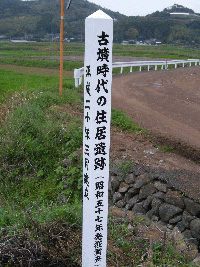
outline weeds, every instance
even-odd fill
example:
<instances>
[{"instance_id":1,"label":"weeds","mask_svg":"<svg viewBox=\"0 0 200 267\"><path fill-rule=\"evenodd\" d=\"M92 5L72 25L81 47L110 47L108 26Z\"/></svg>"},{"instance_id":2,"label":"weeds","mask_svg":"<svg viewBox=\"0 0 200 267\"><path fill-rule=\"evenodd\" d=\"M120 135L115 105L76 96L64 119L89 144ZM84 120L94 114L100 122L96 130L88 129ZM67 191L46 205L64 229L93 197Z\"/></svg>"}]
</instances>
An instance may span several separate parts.
<instances>
[{"instance_id":1,"label":"weeds","mask_svg":"<svg viewBox=\"0 0 200 267\"><path fill-rule=\"evenodd\" d=\"M121 164L118 165L119 170L122 172L122 179L124 179L127 174L130 173L130 172L132 169L134 165L129 159L124 160Z\"/></svg>"},{"instance_id":2,"label":"weeds","mask_svg":"<svg viewBox=\"0 0 200 267\"><path fill-rule=\"evenodd\" d=\"M111 124L112 125L116 126L120 129L124 131L126 130L132 132L148 132L146 131L140 127L134 124L131 118L129 118L123 111L115 110L117 109L112 109Z\"/></svg>"},{"instance_id":3,"label":"weeds","mask_svg":"<svg viewBox=\"0 0 200 267\"><path fill-rule=\"evenodd\" d=\"M153 146L159 149L164 152L169 152L173 150L175 148L171 146L159 146L154 143L153 142Z\"/></svg>"},{"instance_id":4,"label":"weeds","mask_svg":"<svg viewBox=\"0 0 200 267\"><path fill-rule=\"evenodd\" d=\"M81 216L80 190L76 188L76 181L79 183L78 188L80 189L80 185L82 177L81 168L78 172L72 162L68 169L59 164L82 146L82 121L68 113L66 108L61 107L69 103L78 108L82 103L82 97L71 84L70 80L63 83L63 95L59 97L57 88L52 85L47 88L41 86L34 91L30 90L18 92L11 96L4 102L1 105L5 107L5 115L1 122L2 126L0 130L0 201L3 205L0 209L0 227L23 229L28 224L27 218L31 217L40 223L53 221L63 216L72 222L79 221L78 217ZM70 184L67 189L63 186L62 176L69 177ZM72 201L71 191L75 188L79 194L74 193ZM73 208L79 211L73 215ZM25 78L30 77L30 75L21 75ZM51 108L58 106L62 109ZM8 71L11 76L16 75Z\"/></svg>"},{"instance_id":5,"label":"weeds","mask_svg":"<svg viewBox=\"0 0 200 267\"><path fill-rule=\"evenodd\" d=\"M159 146L158 148L164 152L168 152L173 150L174 148L171 146L167 147L169 146Z\"/></svg>"}]
</instances>

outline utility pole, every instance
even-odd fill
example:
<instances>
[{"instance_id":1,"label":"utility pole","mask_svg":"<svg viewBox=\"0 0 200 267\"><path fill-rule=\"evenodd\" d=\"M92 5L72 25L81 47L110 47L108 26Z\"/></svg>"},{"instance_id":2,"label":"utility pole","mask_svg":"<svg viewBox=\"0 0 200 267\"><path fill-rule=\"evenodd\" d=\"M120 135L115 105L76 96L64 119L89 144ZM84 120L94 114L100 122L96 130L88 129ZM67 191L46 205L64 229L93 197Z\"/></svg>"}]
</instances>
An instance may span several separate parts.
<instances>
[{"instance_id":1,"label":"utility pole","mask_svg":"<svg viewBox=\"0 0 200 267\"><path fill-rule=\"evenodd\" d=\"M59 89L59 93L62 94L62 90L63 76L63 37L64 21L64 0L61 0L61 12L60 29L60 78Z\"/></svg>"},{"instance_id":2,"label":"utility pole","mask_svg":"<svg viewBox=\"0 0 200 267\"><path fill-rule=\"evenodd\" d=\"M64 40L63 36L64 28L64 0L61 0L61 12L60 29L60 75L59 92L61 96L62 93L63 76L63 44ZM67 7L68 10L70 7L70 3L71 5L72 0L69 0Z\"/></svg>"}]
</instances>

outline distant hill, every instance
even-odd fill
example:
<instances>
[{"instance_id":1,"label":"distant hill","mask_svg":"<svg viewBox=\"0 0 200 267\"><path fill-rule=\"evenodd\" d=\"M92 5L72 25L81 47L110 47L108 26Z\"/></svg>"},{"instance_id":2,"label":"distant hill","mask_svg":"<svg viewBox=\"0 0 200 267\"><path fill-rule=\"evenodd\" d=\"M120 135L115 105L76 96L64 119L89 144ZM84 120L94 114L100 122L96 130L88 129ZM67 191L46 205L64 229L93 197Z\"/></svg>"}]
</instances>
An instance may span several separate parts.
<instances>
[{"instance_id":1,"label":"distant hill","mask_svg":"<svg viewBox=\"0 0 200 267\"><path fill-rule=\"evenodd\" d=\"M166 43L200 44L200 14L196 14L193 10L179 5L173 5L172 7L166 8L162 12L157 11L144 17L128 17L117 12L113 12L85 0L73 0L69 10L65 10L65 23L64 28L65 32L64 37L69 40L80 41L84 41L84 22L85 18L99 9L103 10L114 19L114 42L121 42L125 40L132 40L132 42L145 41L151 43L158 41ZM34 0L30 1L12 0L0 0L0 37L5 36L8 38L14 38L25 37L32 40L59 40L60 24L60 0ZM66 0L64 5L67 5L68 0Z\"/></svg>"},{"instance_id":2,"label":"distant hill","mask_svg":"<svg viewBox=\"0 0 200 267\"><path fill-rule=\"evenodd\" d=\"M181 16L179 17L186 15L194 18L194 16L199 16L200 14L196 13L191 9L185 7L181 5L175 4L173 6L166 8L162 11L161 12L157 11L149 15L149 16L154 17L158 17L169 18L173 16L175 14Z\"/></svg>"},{"instance_id":3,"label":"distant hill","mask_svg":"<svg viewBox=\"0 0 200 267\"><path fill-rule=\"evenodd\" d=\"M117 25L117 29L118 39L123 40L127 40L130 36L131 29L135 29L138 33L136 37L131 39L144 41L145 40L150 41L148 40L160 41L164 43L200 44L200 14L195 13L193 10L184 7L180 5L174 5L174 6L167 8L160 12L158 11L144 17L128 17L121 20Z\"/></svg>"},{"instance_id":4,"label":"distant hill","mask_svg":"<svg viewBox=\"0 0 200 267\"><path fill-rule=\"evenodd\" d=\"M181 5L175 4L174 5L168 8L166 8L162 11L168 13L168 12L170 13L174 12L181 13L187 13L194 14L194 11L191 9L185 7Z\"/></svg>"},{"instance_id":5,"label":"distant hill","mask_svg":"<svg viewBox=\"0 0 200 267\"><path fill-rule=\"evenodd\" d=\"M60 29L60 0L40 0L32 1L10 0L0 0L0 35L5 35L9 37L20 37L25 35L32 35L36 38L43 38L47 34L55 34L59 33ZM85 18L99 9L104 11L114 19L117 20L124 18L125 16L117 12L113 12L96 5L85 0L73 0L69 10L65 10L65 37L70 38L76 38L84 34L84 22ZM65 8L66 6L68 1L65 1Z\"/></svg>"}]
</instances>

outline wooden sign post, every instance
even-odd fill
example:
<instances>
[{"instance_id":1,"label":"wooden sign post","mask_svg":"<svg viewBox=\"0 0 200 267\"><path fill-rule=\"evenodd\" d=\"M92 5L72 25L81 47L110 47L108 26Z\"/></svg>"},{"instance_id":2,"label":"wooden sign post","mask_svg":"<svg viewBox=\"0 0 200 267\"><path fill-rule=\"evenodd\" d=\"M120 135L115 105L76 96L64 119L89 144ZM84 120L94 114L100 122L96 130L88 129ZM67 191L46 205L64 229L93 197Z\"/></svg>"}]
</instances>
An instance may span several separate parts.
<instances>
[{"instance_id":1,"label":"wooden sign post","mask_svg":"<svg viewBox=\"0 0 200 267\"><path fill-rule=\"evenodd\" d=\"M86 18L85 33L85 59L84 68L85 72L84 77L84 113L83 144L83 224L82 247L82 267L92 267L97 266L102 267L106 267L107 232L108 198L109 161L110 135L111 103L112 67L112 54L113 32L113 20L106 14L100 10Z\"/></svg>"}]
</instances>

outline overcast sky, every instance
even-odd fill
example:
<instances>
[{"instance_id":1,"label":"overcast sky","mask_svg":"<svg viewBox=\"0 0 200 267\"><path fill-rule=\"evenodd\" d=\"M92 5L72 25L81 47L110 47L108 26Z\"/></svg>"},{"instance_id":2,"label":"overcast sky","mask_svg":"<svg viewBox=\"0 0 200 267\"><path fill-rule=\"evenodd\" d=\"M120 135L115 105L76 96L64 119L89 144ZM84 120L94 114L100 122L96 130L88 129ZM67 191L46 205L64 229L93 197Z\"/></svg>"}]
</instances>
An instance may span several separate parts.
<instances>
[{"instance_id":1,"label":"overcast sky","mask_svg":"<svg viewBox=\"0 0 200 267\"><path fill-rule=\"evenodd\" d=\"M144 16L148 14L150 14L156 11L161 11L165 8L173 5L174 4L179 4L194 10L196 13L200 13L200 0L147 0L88 0L88 1L109 9L113 11L117 11L128 16L138 16L136 15Z\"/></svg>"}]
</instances>

